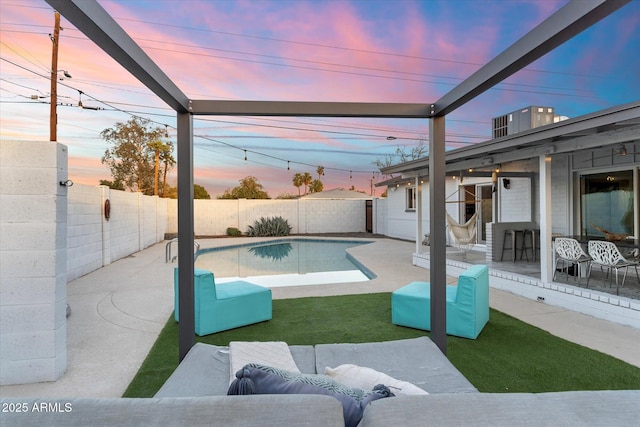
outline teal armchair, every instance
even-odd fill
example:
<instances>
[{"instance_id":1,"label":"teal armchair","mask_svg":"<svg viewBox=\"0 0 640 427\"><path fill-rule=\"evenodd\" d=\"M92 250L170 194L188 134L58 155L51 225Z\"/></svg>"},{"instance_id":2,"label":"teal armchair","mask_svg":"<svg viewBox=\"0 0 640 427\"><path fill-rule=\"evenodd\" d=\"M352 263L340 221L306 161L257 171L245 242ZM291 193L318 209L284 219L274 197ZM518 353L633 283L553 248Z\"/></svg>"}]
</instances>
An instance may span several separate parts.
<instances>
[{"instance_id":1,"label":"teal armchair","mask_svg":"<svg viewBox=\"0 0 640 427\"><path fill-rule=\"evenodd\" d=\"M475 265L463 272L459 277L457 286L453 285L446 285L446 334L473 339L477 338L489 319L489 290L488 269L487 265ZM430 331L431 330L430 283L426 282L413 282L392 293L392 324Z\"/></svg>"},{"instance_id":2,"label":"teal armchair","mask_svg":"<svg viewBox=\"0 0 640 427\"><path fill-rule=\"evenodd\" d=\"M194 274L194 301L195 331L198 336L202 336L255 323L270 320L272 316L272 294L270 289L243 281L238 281L215 284L213 273L205 270L195 269ZM179 322L178 267L174 269L174 319Z\"/></svg>"}]
</instances>

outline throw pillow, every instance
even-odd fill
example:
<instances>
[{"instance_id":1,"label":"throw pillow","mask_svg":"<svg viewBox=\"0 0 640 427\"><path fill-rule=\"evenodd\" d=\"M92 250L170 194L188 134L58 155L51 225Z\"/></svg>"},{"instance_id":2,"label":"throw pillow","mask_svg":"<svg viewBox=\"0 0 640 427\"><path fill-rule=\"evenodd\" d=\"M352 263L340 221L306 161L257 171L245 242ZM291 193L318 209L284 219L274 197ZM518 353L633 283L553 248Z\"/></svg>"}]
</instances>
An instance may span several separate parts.
<instances>
[{"instance_id":1,"label":"throw pillow","mask_svg":"<svg viewBox=\"0 0 640 427\"><path fill-rule=\"evenodd\" d=\"M370 389L377 384L383 384L390 388L393 393L397 395L425 395L429 393L409 382L398 380L383 373L367 367L362 367L351 364L344 364L335 368L325 367L324 374L345 385L365 389Z\"/></svg>"},{"instance_id":2,"label":"throw pillow","mask_svg":"<svg viewBox=\"0 0 640 427\"><path fill-rule=\"evenodd\" d=\"M267 366L250 363L236 373L236 378L229 388L227 395L268 394L318 394L332 396L341 402L343 409L343 415L346 427L357 426L361 419L365 408L370 402L381 398L393 396L389 389L382 385L377 385L370 391L354 388L350 388L324 375L316 374L304 374L287 371Z\"/></svg>"},{"instance_id":3,"label":"throw pillow","mask_svg":"<svg viewBox=\"0 0 640 427\"><path fill-rule=\"evenodd\" d=\"M255 342L232 341L229 345L230 373L229 385L234 381L236 372L249 363L254 363L262 365L274 367L293 372L300 372L294 360L287 344L281 341Z\"/></svg>"}]
</instances>

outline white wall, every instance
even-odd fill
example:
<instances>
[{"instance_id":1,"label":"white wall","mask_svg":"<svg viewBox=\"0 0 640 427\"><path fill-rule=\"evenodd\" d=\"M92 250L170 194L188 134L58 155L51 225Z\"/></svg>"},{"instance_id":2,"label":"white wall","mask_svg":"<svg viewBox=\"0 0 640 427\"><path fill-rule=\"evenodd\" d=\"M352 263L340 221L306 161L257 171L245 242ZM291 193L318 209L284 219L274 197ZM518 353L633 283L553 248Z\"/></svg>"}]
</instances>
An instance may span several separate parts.
<instances>
[{"instance_id":1,"label":"white wall","mask_svg":"<svg viewBox=\"0 0 640 427\"><path fill-rule=\"evenodd\" d=\"M247 231L249 226L262 217L266 218L279 216L285 218L292 228L291 234L335 233L344 232L366 232L365 200L331 199L291 199L283 200L275 199L253 200L244 199L234 200L194 200L194 231L196 236L212 236L225 235L227 228L232 227L236 228L243 232ZM167 218L166 233L177 234L177 200L167 200Z\"/></svg>"},{"instance_id":2,"label":"white wall","mask_svg":"<svg viewBox=\"0 0 640 427\"><path fill-rule=\"evenodd\" d=\"M104 186L91 186L76 184L68 189L68 230L67 241L68 253L67 272L69 281L73 280L117 260L130 255L163 240L167 228L168 214L168 200L153 196L145 196L140 193L112 190ZM111 207L109 221L105 216L104 207L107 199Z\"/></svg>"},{"instance_id":3,"label":"white wall","mask_svg":"<svg viewBox=\"0 0 640 427\"><path fill-rule=\"evenodd\" d=\"M65 372L67 365L66 330L67 192L69 188L58 184L67 180L67 148L54 142L1 141L0 146L0 385L55 381Z\"/></svg>"}]
</instances>

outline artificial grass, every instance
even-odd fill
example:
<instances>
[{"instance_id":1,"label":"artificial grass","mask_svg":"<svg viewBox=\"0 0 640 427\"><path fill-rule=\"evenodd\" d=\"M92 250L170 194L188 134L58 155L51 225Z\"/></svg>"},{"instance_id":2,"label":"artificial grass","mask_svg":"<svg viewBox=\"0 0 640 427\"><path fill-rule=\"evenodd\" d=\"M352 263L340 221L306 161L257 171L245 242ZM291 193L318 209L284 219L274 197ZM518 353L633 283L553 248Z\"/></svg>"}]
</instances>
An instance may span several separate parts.
<instances>
[{"instance_id":1,"label":"artificial grass","mask_svg":"<svg viewBox=\"0 0 640 427\"><path fill-rule=\"evenodd\" d=\"M447 357L478 390L484 392L541 392L577 390L624 389L640 389L640 369L610 356L564 340L495 310L491 310L490 321L476 340L447 336ZM273 300L273 320L203 337L196 337L196 341L218 345L228 345L230 341L284 341L291 345L303 345L327 343L341 343L376 342L427 336L428 332L392 325L391 320L391 304L390 293ZM171 316L146 359L125 393L123 397L152 397L176 368L178 364L178 325Z\"/></svg>"}]
</instances>

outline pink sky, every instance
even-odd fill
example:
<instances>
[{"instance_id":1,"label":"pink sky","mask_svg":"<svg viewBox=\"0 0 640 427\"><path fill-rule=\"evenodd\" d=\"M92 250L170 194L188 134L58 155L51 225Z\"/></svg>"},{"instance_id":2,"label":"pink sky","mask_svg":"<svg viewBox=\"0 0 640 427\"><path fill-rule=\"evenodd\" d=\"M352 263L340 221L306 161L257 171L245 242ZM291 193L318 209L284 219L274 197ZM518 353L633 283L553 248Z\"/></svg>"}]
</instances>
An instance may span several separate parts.
<instances>
[{"instance_id":1,"label":"pink sky","mask_svg":"<svg viewBox=\"0 0 640 427\"><path fill-rule=\"evenodd\" d=\"M514 2L457 0L343 1L184 1L179 3L164 0L152 2L104 1L99 2L177 85L191 99L297 100L306 101L433 102L567 2L561 0L535 0ZM398 120L195 117L195 133L194 148L195 180L214 196L236 185L244 176L255 175L272 197L285 193L298 194L291 182L294 173L310 172L316 178L316 166L325 166L324 188L350 187L369 192L373 182L382 180L373 163L403 145L409 149L429 133L427 121ZM640 61L636 46L640 45L640 4L632 3L507 80L499 89L487 92L450 115L447 124L449 149L490 138L491 118L530 105L552 105L558 113L572 117L640 99ZM69 71L73 77L59 82L58 102L66 104L58 107L58 141L69 147L69 176L78 183L93 184L112 177L99 160L107 147L99 132L136 114L168 127L170 137L175 139L175 113L63 18L58 69ZM4 0L0 5L1 26L0 139L29 141L49 139L49 79L53 10L42 0ZM81 90L83 104L105 109L97 111L76 108ZM31 95L44 96L38 101L30 100ZM210 139L233 145L234 149ZM244 150L250 151L244 162Z\"/></svg>"}]
</instances>

